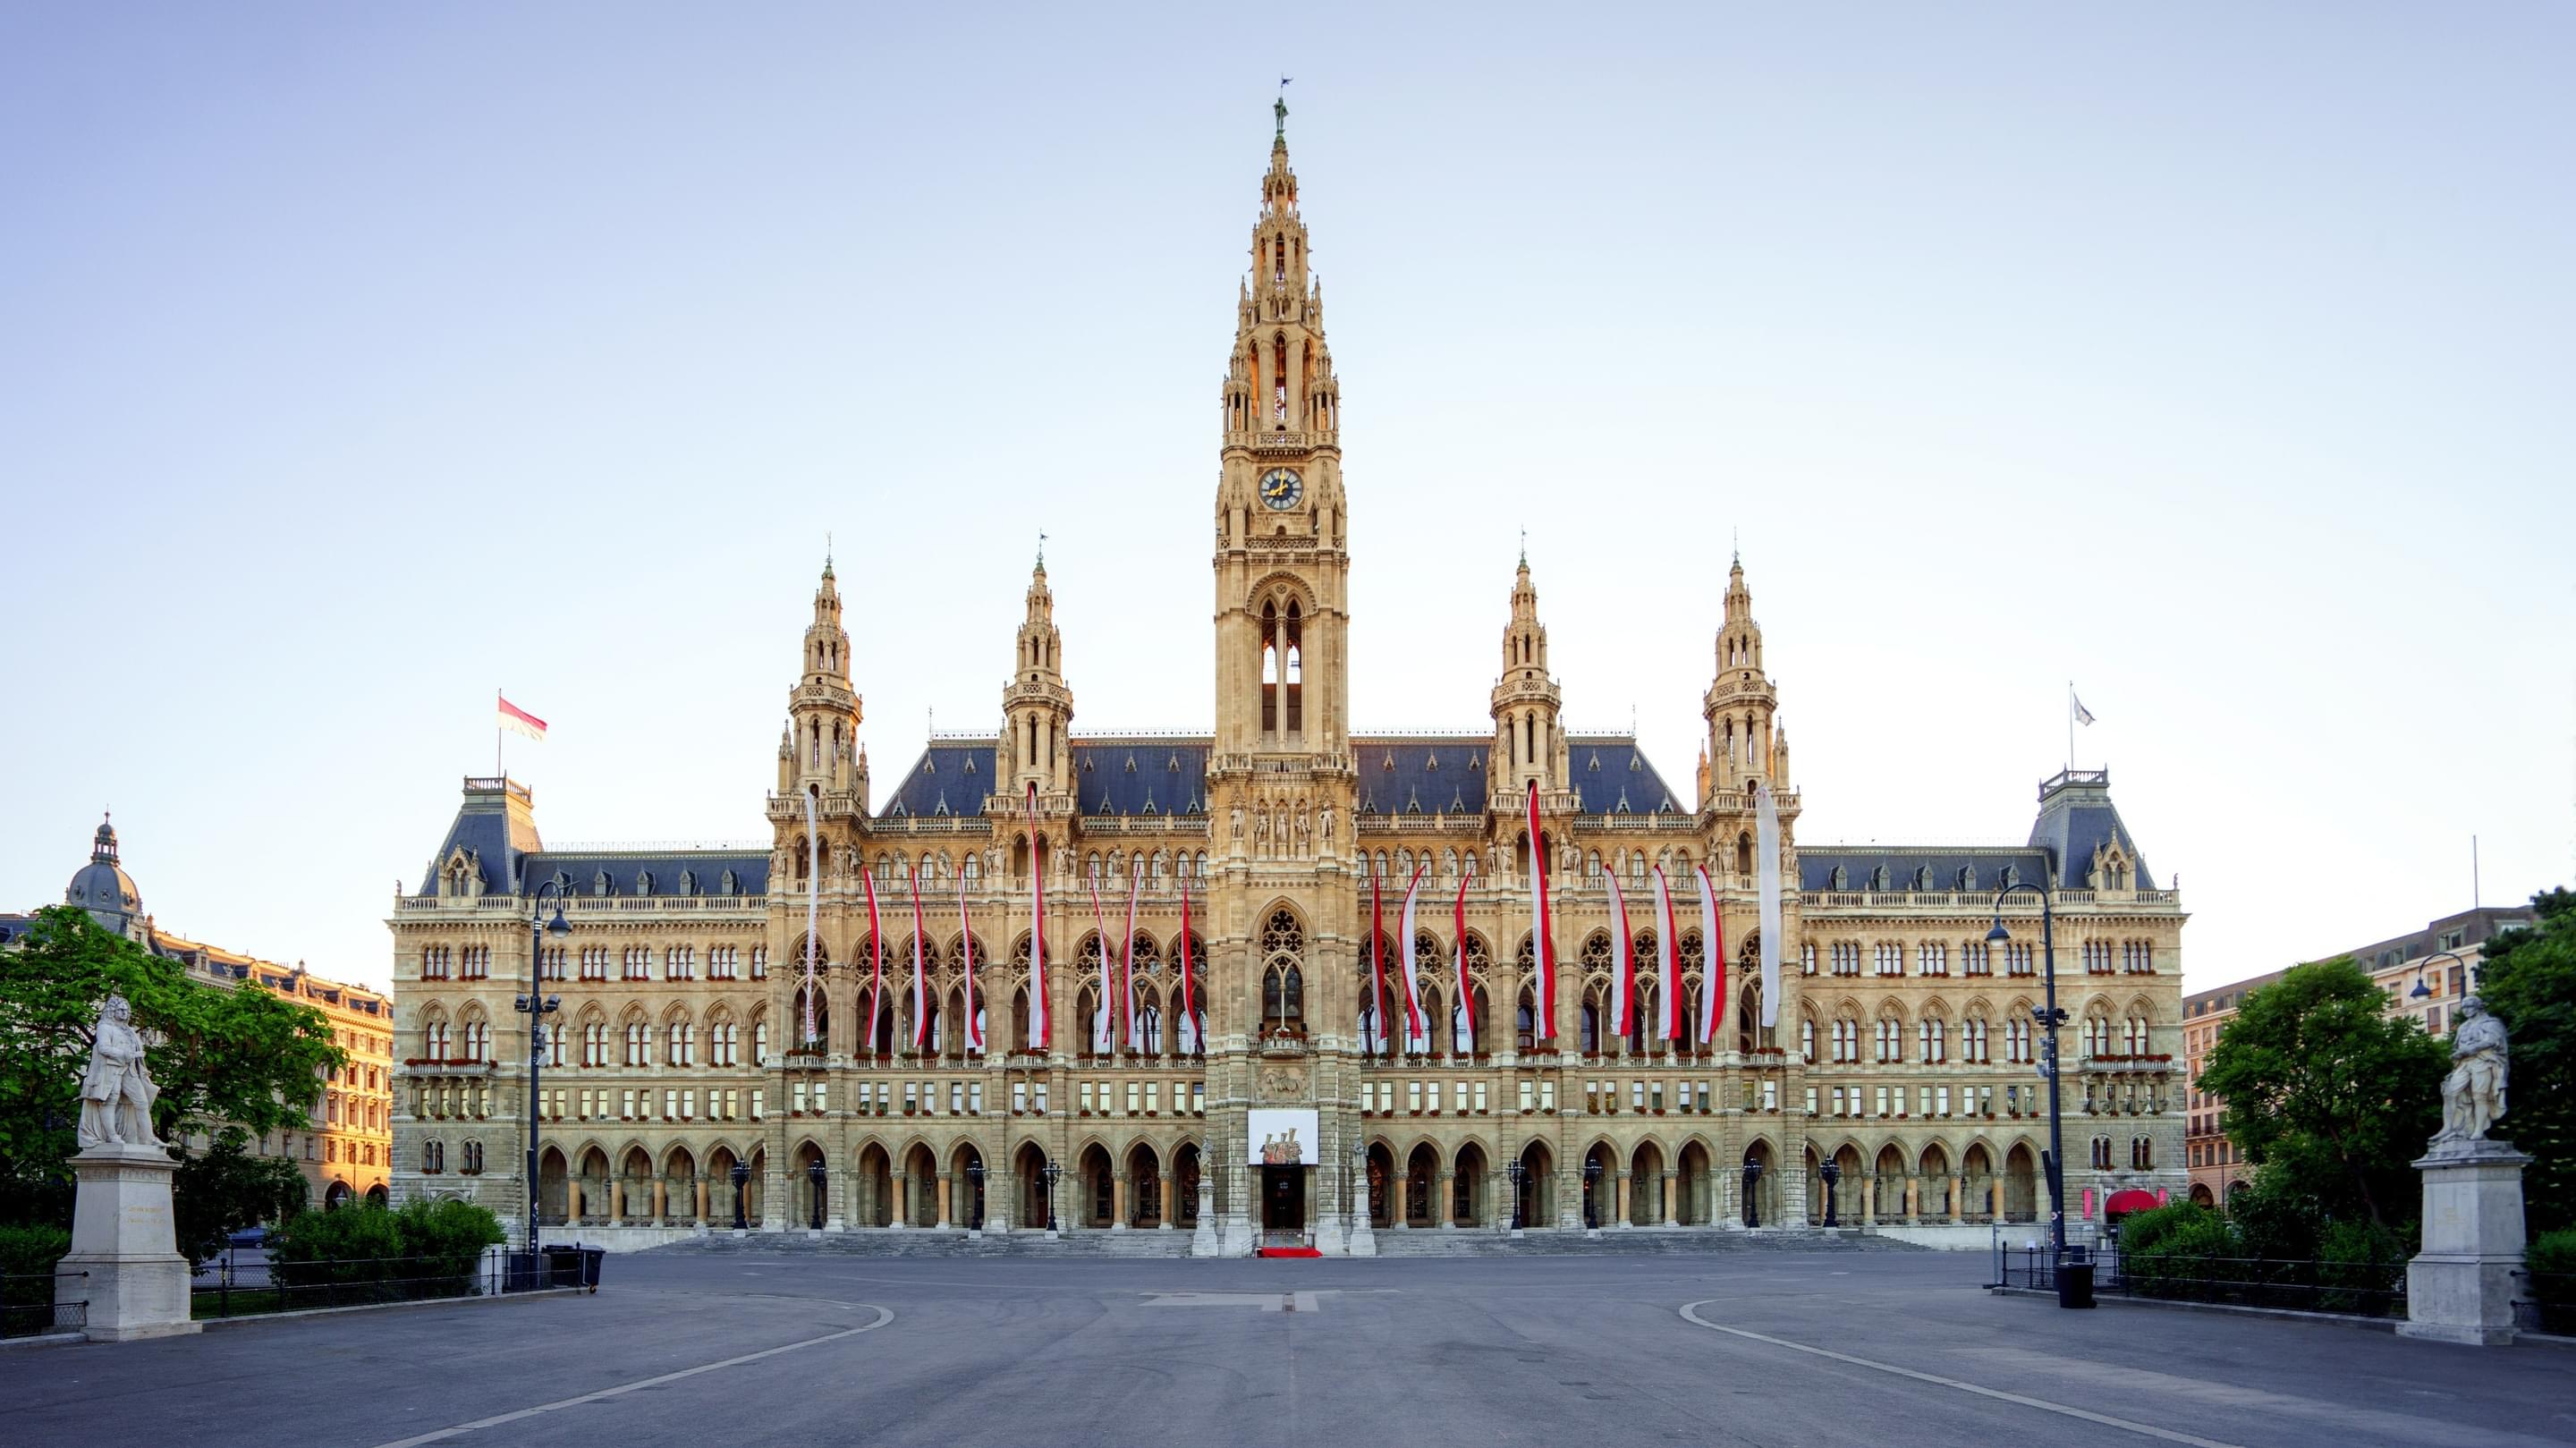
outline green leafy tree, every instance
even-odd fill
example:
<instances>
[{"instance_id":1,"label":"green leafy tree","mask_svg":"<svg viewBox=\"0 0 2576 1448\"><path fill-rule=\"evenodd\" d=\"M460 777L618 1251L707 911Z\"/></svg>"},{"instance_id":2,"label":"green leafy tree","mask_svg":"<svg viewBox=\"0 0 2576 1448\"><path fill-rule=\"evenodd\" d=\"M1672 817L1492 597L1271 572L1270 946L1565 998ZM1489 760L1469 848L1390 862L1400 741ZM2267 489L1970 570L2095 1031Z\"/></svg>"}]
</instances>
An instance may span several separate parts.
<instances>
[{"instance_id":1,"label":"green leafy tree","mask_svg":"<svg viewBox=\"0 0 2576 1448\"><path fill-rule=\"evenodd\" d=\"M2478 994L2510 1034L2507 1112L2490 1134L2536 1157L2524 1176L2527 1221L2534 1236L2576 1223L2576 1055L2576 892L2560 889L2535 895L2536 926L2503 932L2485 947Z\"/></svg>"},{"instance_id":2,"label":"green leafy tree","mask_svg":"<svg viewBox=\"0 0 2576 1448\"><path fill-rule=\"evenodd\" d=\"M2446 1069L2446 1047L2414 1024L2384 1015L2385 995L2349 957L2295 967L2247 997L2207 1058L2200 1085L2226 1100L2222 1128L2247 1157L2310 1194L2326 1220L2363 1217L2384 1229L2413 1216L2417 1186L2409 1162L2423 1151L2439 1122L2438 1085Z\"/></svg>"},{"instance_id":3,"label":"green leafy tree","mask_svg":"<svg viewBox=\"0 0 2576 1448\"><path fill-rule=\"evenodd\" d=\"M173 1174L174 1224L179 1249L200 1262L222 1249L230 1232L265 1222L281 1222L304 1207L309 1187L295 1163L285 1158L257 1156L245 1151L246 1136L237 1126L220 1129L206 1151L184 1160Z\"/></svg>"},{"instance_id":4,"label":"green leafy tree","mask_svg":"<svg viewBox=\"0 0 2576 1448\"><path fill-rule=\"evenodd\" d=\"M77 1148L78 1092L100 1003L110 994L124 995L147 1042L147 1064L156 1086L155 1128L169 1142L212 1137L227 1124L254 1135L304 1126L323 1088L323 1070L346 1062L322 1013L258 988L224 989L190 979L181 966L101 929L83 910L61 905L40 911L20 945L0 954L0 1100L0 1219L69 1221L68 1158Z\"/></svg>"}]
</instances>

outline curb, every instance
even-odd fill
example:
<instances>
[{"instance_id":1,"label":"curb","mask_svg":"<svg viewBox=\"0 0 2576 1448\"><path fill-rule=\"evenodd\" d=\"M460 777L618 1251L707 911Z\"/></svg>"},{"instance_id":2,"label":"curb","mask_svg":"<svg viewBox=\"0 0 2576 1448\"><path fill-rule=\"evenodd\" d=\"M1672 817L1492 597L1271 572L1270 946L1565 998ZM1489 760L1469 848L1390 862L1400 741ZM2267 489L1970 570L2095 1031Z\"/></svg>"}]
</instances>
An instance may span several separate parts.
<instances>
[{"instance_id":1,"label":"curb","mask_svg":"<svg viewBox=\"0 0 2576 1448\"><path fill-rule=\"evenodd\" d=\"M203 1330L212 1330L281 1321L316 1318L356 1313L506 1302L538 1298L586 1294L590 1289L566 1287L499 1294L486 1294L329 1308L246 1314L237 1316L196 1319Z\"/></svg>"}]
</instances>

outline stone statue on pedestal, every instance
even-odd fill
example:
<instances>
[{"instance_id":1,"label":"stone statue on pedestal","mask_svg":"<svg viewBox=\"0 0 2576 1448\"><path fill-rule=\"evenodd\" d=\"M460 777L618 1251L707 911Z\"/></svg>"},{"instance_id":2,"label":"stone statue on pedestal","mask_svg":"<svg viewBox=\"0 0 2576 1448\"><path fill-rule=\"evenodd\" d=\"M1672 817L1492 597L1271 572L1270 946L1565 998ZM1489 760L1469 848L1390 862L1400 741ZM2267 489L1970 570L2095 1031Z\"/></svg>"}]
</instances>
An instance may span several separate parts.
<instances>
[{"instance_id":1,"label":"stone statue on pedestal","mask_svg":"<svg viewBox=\"0 0 2576 1448\"><path fill-rule=\"evenodd\" d=\"M2464 1144L2483 1139L2506 1108L2506 1091L2508 1076L2507 1033L2501 1021L2486 1013L2482 1002L2474 994L2460 1002L2452 1052L2453 1066L2442 1084L2443 1126L2432 1141L2438 1153L2447 1142Z\"/></svg>"},{"instance_id":2,"label":"stone statue on pedestal","mask_svg":"<svg viewBox=\"0 0 2576 1448\"><path fill-rule=\"evenodd\" d=\"M150 1080L144 1063L145 1045L131 1022L130 1004L121 996L111 995L105 1002L95 1028L91 1056L81 1084L82 1107L76 1134L81 1149L111 1146L163 1147L152 1127L151 1112L159 1090Z\"/></svg>"}]
</instances>

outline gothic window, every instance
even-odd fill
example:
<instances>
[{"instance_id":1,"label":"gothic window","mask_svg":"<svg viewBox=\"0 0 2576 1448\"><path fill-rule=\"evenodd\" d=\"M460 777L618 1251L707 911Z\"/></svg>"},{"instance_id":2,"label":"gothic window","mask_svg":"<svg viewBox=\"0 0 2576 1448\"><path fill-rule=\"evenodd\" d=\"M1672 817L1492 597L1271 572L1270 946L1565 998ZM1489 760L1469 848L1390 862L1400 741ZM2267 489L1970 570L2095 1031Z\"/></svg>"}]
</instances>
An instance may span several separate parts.
<instances>
[{"instance_id":1,"label":"gothic window","mask_svg":"<svg viewBox=\"0 0 2576 1448\"><path fill-rule=\"evenodd\" d=\"M1302 976L1300 966L1303 942L1303 931L1292 913L1282 908L1274 912L1265 925L1261 941L1264 959L1262 995L1264 1028L1276 1032L1303 1034Z\"/></svg>"}]
</instances>

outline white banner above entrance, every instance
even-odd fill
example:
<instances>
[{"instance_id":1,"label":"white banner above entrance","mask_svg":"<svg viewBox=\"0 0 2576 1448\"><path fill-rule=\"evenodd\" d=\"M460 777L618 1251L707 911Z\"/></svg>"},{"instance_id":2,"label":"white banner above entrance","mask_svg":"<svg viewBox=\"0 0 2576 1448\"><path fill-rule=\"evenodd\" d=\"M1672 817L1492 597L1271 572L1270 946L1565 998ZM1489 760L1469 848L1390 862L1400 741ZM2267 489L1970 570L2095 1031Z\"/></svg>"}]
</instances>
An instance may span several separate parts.
<instances>
[{"instance_id":1,"label":"white banner above entrance","mask_svg":"<svg viewBox=\"0 0 2576 1448\"><path fill-rule=\"evenodd\" d=\"M1318 1164L1319 1110L1311 1108L1255 1108L1248 1111L1248 1160L1255 1165L1289 1166Z\"/></svg>"}]
</instances>

